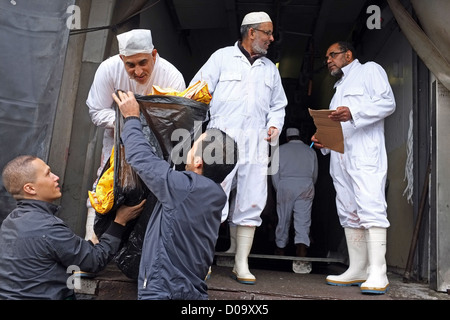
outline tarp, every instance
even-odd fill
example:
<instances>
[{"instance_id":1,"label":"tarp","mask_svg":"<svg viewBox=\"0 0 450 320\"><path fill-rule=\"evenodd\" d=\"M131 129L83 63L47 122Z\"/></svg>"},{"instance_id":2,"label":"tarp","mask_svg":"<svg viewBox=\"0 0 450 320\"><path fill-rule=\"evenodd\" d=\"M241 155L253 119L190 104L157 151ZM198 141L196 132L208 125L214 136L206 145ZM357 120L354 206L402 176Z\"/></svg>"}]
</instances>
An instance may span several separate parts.
<instances>
[{"instance_id":1,"label":"tarp","mask_svg":"<svg viewBox=\"0 0 450 320\"><path fill-rule=\"evenodd\" d=\"M47 161L63 71L69 32L66 22L71 16L71 12L67 13L69 6L74 4L75 0L53 0L31 1L32 0L0 1L0 149L0 172L9 160L21 154L33 154ZM15 206L15 202L5 189L0 178L0 223Z\"/></svg>"},{"instance_id":2,"label":"tarp","mask_svg":"<svg viewBox=\"0 0 450 320\"><path fill-rule=\"evenodd\" d=\"M204 103L183 97L156 95L135 95L141 110L141 122L144 134L159 157L165 160L179 170L184 170L185 158L193 140L197 138L204 129L209 119L207 113L209 106ZM130 278L137 279L142 245L148 221L157 201L154 195L149 191L126 161L124 154L124 147L120 140L123 124L123 119L116 106L116 118L114 154L114 193L115 203L113 209L107 214L96 214L96 220L94 224L94 231L98 237L104 232L114 218L117 207L122 204L135 205L144 199L148 199L143 211L137 220L127 226L127 231L124 233L122 247L115 259L116 263L123 273ZM103 171L107 170L109 163L108 161ZM181 139L179 133L185 133Z\"/></svg>"}]
</instances>

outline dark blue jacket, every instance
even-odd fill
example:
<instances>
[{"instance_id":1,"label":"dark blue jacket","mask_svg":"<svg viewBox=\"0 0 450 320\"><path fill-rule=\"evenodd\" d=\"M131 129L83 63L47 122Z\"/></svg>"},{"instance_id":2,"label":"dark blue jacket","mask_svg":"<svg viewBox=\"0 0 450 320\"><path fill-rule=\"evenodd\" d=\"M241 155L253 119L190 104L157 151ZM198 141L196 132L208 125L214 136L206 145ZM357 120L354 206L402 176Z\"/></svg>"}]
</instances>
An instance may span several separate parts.
<instances>
[{"instance_id":1,"label":"dark blue jacket","mask_svg":"<svg viewBox=\"0 0 450 320\"><path fill-rule=\"evenodd\" d=\"M37 200L19 200L16 207L3 222L0 229L0 299L48 299L55 300L64 299L72 295L74 283L71 281L72 271L81 270L94 273L102 270L113 257L119 247L124 227L114 222L100 239L100 243L94 246L91 242L77 236L57 215L59 207L51 203Z\"/></svg>"},{"instance_id":2,"label":"dark blue jacket","mask_svg":"<svg viewBox=\"0 0 450 320\"><path fill-rule=\"evenodd\" d=\"M151 216L147 227L142 250L138 282L138 299L208 299L207 288L205 281L209 266L212 264L221 220L221 212L227 200L226 196L221 186L210 179L189 171L180 172L171 169L168 163L156 156L147 140L143 135L140 121L135 118L129 118L125 121L122 138L125 148L125 155L126 159L143 181L159 200Z\"/></svg>"}]
</instances>

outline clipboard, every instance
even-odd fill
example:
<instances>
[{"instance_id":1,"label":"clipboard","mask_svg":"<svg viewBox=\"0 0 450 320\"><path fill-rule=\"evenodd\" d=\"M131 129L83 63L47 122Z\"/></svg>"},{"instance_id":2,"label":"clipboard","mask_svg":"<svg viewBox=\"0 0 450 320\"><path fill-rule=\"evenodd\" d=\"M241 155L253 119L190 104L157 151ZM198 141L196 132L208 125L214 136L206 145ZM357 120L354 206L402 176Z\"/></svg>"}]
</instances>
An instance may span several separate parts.
<instances>
[{"instance_id":1,"label":"clipboard","mask_svg":"<svg viewBox=\"0 0 450 320\"><path fill-rule=\"evenodd\" d=\"M314 135L320 142L323 146L327 148L337 152L344 153L344 141L342 129L340 121L333 121L327 117L335 110L321 109L323 110L315 110L308 108L310 114L314 121L314 123L317 129Z\"/></svg>"}]
</instances>

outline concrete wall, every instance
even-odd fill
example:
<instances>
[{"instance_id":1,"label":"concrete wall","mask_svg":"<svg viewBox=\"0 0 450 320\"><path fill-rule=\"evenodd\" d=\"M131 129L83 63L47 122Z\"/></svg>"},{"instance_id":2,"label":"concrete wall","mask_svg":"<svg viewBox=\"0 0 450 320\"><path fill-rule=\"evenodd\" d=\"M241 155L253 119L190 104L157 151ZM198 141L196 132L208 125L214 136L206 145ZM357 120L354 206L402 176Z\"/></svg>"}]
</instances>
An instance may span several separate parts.
<instances>
[{"instance_id":1,"label":"concrete wall","mask_svg":"<svg viewBox=\"0 0 450 320\"><path fill-rule=\"evenodd\" d=\"M429 271L430 287L438 291L447 292L450 288L450 257L448 253L450 249L450 244L448 232L450 225L450 190L449 186L450 176L450 172L448 168L450 156L450 131L448 126L450 119L450 92L446 87L432 76L431 81L431 118L432 126L431 130L432 142L431 152L432 166L430 182L430 201L431 205L429 218L430 230Z\"/></svg>"},{"instance_id":2,"label":"concrete wall","mask_svg":"<svg viewBox=\"0 0 450 320\"><path fill-rule=\"evenodd\" d=\"M407 201L406 195L403 195L408 182L405 178L405 170L408 156L412 157L413 153L407 153L408 131L412 124L409 120L409 114L413 107L413 51L409 44L397 28L385 43L375 60L384 66L394 93L397 105L395 113L386 119L385 125L386 147L388 154L388 177L389 183L387 192L388 216L391 226L388 230L387 260L389 265L394 267L405 268L407 262L413 227L413 205Z\"/></svg>"},{"instance_id":3,"label":"concrete wall","mask_svg":"<svg viewBox=\"0 0 450 320\"><path fill-rule=\"evenodd\" d=\"M75 171L70 165L69 157L73 156L72 139L72 129L84 133L77 120L76 114L79 109L77 105L77 98L80 92L79 87L82 70L81 69L83 52L86 35L81 34L74 36L69 36L68 48L67 49L62 83L55 120L54 133L52 140L49 157L49 163L53 172L59 176L62 187L63 197L59 200L59 204L67 203L66 199L71 198L78 198L80 197L71 191L73 185L77 185L80 181L74 180L70 173ZM62 208L60 217L70 225L76 232L77 221L84 215L77 211L78 207L71 206ZM76 5L80 7L81 28L87 28L91 1L76 1ZM77 158L82 159L81 150L76 150ZM66 169L69 174L66 175Z\"/></svg>"},{"instance_id":4,"label":"concrete wall","mask_svg":"<svg viewBox=\"0 0 450 320\"><path fill-rule=\"evenodd\" d=\"M96 127L92 124L85 101L97 67L103 59L109 30L104 30L91 33L83 33L70 36L66 58L62 84L56 117L54 133L50 150L49 163L56 174L60 176L60 180L63 195L60 201L62 208L60 216L77 235L84 236L87 213L86 203L88 195L87 191L91 189L96 176L96 171L100 162L102 129ZM109 25L114 4L114 0L98 0L91 5L91 1L80 0L75 3L80 7L81 28Z\"/></svg>"}]
</instances>

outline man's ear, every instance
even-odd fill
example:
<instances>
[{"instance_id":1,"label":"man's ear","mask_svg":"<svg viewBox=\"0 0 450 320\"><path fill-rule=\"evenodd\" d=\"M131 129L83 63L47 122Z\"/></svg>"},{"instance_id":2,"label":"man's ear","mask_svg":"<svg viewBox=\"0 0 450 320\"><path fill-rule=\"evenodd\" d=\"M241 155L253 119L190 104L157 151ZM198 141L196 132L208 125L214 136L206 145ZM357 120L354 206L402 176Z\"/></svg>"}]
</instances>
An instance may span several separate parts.
<instances>
[{"instance_id":1,"label":"man's ear","mask_svg":"<svg viewBox=\"0 0 450 320\"><path fill-rule=\"evenodd\" d=\"M351 61L353 61L353 53L351 51L347 51L346 55L345 53L346 60L350 62Z\"/></svg>"},{"instance_id":2,"label":"man's ear","mask_svg":"<svg viewBox=\"0 0 450 320\"><path fill-rule=\"evenodd\" d=\"M32 195L36 195L36 191L35 188L32 183L27 183L23 186L23 190L25 194Z\"/></svg>"},{"instance_id":3,"label":"man's ear","mask_svg":"<svg viewBox=\"0 0 450 320\"><path fill-rule=\"evenodd\" d=\"M247 34L249 39L253 39L255 38L256 30L253 28L251 28L249 29Z\"/></svg>"}]
</instances>

